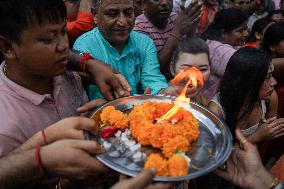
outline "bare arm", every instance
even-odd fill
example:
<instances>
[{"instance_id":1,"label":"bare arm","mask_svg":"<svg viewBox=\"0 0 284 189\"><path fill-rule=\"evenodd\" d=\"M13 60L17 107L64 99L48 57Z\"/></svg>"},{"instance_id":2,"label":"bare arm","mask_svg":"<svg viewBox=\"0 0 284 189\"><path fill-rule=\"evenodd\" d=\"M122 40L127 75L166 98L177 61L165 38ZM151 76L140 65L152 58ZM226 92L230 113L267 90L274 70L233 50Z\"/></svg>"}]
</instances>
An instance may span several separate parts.
<instances>
[{"instance_id":1,"label":"bare arm","mask_svg":"<svg viewBox=\"0 0 284 189\"><path fill-rule=\"evenodd\" d=\"M81 0L79 10L81 12L87 12L91 13L91 10L93 6L93 0Z\"/></svg>"},{"instance_id":2,"label":"bare arm","mask_svg":"<svg viewBox=\"0 0 284 189\"><path fill-rule=\"evenodd\" d=\"M181 10L178 16L175 21L172 33L167 40L164 46L158 55L161 71L166 76L169 72L169 66L172 59L173 53L180 41L184 35L193 35L195 29L200 17L201 11L201 4L200 4L196 1L194 2L193 2L189 8L185 10Z\"/></svg>"},{"instance_id":3,"label":"bare arm","mask_svg":"<svg viewBox=\"0 0 284 189\"><path fill-rule=\"evenodd\" d=\"M29 150L19 153L12 153L4 158L0 159L0 188L11 188L18 187L22 184L28 183L35 180L40 178L40 173L38 169L37 168L36 161L34 155L33 150Z\"/></svg>"},{"instance_id":4,"label":"bare arm","mask_svg":"<svg viewBox=\"0 0 284 189\"><path fill-rule=\"evenodd\" d=\"M41 148L40 153L41 159L45 169L45 171L48 176L52 176L83 180L89 178L95 180L109 170L95 158L89 155L93 153L99 154L105 152L96 141L72 140L61 140ZM1 159L0 160L0 188L21 188L22 184L27 184L40 179L42 176L37 166L37 162L35 156L35 150L31 149L17 153L11 153L7 156Z\"/></svg>"},{"instance_id":5,"label":"bare arm","mask_svg":"<svg viewBox=\"0 0 284 189\"><path fill-rule=\"evenodd\" d=\"M112 100L116 97L120 97L127 96L130 94L131 88L130 86L123 76L118 72L111 67L104 63L100 61L96 60L91 60L91 59L87 61L86 70L93 79L95 83L98 87L103 95L107 100ZM70 50L69 52L68 59L68 69L75 71L81 71L80 66L80 64L82 57L77 51Z\"/></svg>"}]
</instances>

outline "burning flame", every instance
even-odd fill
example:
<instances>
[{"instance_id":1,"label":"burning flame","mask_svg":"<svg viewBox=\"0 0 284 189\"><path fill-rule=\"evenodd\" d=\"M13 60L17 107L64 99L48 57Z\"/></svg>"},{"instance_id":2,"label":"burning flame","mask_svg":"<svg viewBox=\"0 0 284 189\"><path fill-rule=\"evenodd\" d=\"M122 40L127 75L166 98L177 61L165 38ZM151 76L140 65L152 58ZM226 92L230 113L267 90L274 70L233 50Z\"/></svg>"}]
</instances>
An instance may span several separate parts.
<instances>
[{"instance_id":1,"label":"burning flame","mask_svg":"<svg viewBox=\"0 0 284 189\"><path fill-rule=\"evenodd\" d=\"M202 86L204 85L204 82L202 73L198 68L194 67L191 67L184 69L179 73L177 75L171 82L173 85L177 85L182 81L184 80L187 81L180 94L176 99L174 103L175 103L175 106L169 110L169 111L159 118L157 119L157 123L161 123L166 120L170 118L174 115L175 115L178 110L180 109L181 105L189 105L190 103L190 98L187 98L186 96L186 92L189 86L190 84L191 86L196 88L198 85L198 84Z\"/></svg>"}]
</instances>

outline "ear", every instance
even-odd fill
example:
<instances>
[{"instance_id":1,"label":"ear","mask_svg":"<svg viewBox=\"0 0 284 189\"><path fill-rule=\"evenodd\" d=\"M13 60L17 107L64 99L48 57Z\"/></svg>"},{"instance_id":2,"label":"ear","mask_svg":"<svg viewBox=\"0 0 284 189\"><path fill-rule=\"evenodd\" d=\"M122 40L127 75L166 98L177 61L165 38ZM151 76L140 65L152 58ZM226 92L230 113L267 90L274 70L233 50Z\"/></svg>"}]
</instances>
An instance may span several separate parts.
<instances>
[{"instance_id":1,"label":"ear","mask_svg":"<svg viewBox=\"0 0 284 189\"><path fill-rule=\"evenodd\" d=\"M3 36L0 36L0 51L3 55L5 58L6 59L16 59L16 54L14 49L12 45L12 42Z\"/></svg>"}]
</instances>

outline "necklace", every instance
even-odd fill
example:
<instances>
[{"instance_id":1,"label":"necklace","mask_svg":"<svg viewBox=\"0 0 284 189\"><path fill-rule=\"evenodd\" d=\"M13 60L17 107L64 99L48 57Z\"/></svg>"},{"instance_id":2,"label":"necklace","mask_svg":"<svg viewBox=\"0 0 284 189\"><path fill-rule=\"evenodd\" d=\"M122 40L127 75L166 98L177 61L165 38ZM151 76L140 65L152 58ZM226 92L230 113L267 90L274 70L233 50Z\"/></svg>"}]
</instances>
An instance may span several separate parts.
<instances>
[{"instance_id":1,"label":"necklace","mask_svg":"<svg viewBox=\"0 0 284 189\"><path fill-rule=\"evenodd\" d=\"M6 77L7 75L7 73L6 62L3 67L3 72Z\"/></svg>"}]
</instances>

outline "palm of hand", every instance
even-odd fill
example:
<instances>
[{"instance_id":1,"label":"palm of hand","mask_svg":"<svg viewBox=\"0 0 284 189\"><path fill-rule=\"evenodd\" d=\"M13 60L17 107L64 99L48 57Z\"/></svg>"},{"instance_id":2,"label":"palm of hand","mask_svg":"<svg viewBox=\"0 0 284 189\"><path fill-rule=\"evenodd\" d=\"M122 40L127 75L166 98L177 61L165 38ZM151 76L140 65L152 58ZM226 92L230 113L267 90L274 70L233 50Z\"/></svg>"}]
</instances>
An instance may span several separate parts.
<instances>
[{"instance_id":1,"label":"palm of hand","mask_svg":"<svg viewBox=\"0 0 284 189\"><path fill-rule=\"evenodd\" d=\"M254 178L255 180L256 174L261 167L260 163L261 161L255 159L260 159L258 153L254 152L246 152L242 151L239 149L235 149L232 153L230 158L228 159L227 163L227 167L228 173L229 180L233 181L232 182L242 186L245 188L253 188Z\"/></svg>"}]
</instances>

